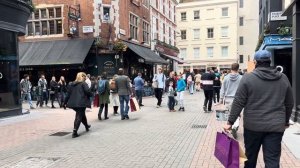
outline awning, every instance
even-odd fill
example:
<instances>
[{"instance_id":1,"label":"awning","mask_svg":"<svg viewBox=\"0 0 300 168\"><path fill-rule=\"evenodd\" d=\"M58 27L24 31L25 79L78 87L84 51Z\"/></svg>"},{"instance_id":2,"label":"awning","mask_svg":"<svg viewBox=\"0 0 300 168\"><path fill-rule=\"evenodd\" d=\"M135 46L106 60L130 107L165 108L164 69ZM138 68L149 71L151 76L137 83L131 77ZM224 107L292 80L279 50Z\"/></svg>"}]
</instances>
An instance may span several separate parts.
<instances>
[{"instance_id":1,"label":"awning","mask_svg":"<svg viewBox=\"0 0 300 168\"><path fill-rule=\"evenodd\" d=\"M154 52L150 50L150 48L145 47L135 44L127 42L124 42L128 48L144 59L146 63L157 64L167 64L169 63Z\"/></svg>"},{"instance_id":2,"label":"awning","mask_svg":"<svg viewBox=\"0 0 300 168\"><path fill-rule=\"evenodd\" d=\"M268 35L266 36L265 36L263 41L262 45L261 45L259 50L270 49L268 50L275 49L279 49L288 48L292 47L292 43L293 37L290 35L282 36L284 35Z\"/></svg>"},{"instance_id":3,"label":"awning","mask_svg":"<svg viewBox=\"0 0 300 168\"><path fill-rule=\"evenodd\" d=\"M181 64L186 63L183 59L176 57L165 54L161 54L164 56L171 59L176 61L177 62Z\"/></svg>"},{"instance_id":4,"label":"awning","mask_svg":"<svg viewBox=\"0 0 300 168\"><path fill-rule=\"evenodd\" d=\"M93 43L94 39L78 39L74 40L67 40L45 41L27 42L19 43L20 66L27 66L48 65L61 65L78 64L82 64L86 57Z\"/></svg>"}]
</instances>

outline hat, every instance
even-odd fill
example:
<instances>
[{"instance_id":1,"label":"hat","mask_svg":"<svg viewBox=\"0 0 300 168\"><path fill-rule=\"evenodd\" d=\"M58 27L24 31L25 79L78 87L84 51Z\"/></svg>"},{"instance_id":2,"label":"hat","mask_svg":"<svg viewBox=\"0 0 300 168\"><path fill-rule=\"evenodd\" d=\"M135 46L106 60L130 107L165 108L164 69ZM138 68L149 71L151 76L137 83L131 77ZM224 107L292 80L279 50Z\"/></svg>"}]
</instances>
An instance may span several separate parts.
<instances>
[{"instance_id":1,"label":"hat","mask_svg":"<svg viewBox=\"0 0 300 168\"><path fill-rule=\"evenodd\" d=\"M257 51L254 56L254 60L271 60L271 56L272 56L270 52L266 50L259 50L261 51Z\"/></svg>"}]
</instances>

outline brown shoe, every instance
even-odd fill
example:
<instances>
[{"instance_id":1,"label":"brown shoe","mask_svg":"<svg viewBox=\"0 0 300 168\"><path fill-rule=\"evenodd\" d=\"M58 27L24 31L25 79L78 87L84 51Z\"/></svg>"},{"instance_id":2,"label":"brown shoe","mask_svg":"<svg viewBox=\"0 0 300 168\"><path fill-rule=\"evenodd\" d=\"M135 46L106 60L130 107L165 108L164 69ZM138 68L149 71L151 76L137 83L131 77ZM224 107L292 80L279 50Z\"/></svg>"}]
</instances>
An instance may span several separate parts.
<instances>
[{"instance_id":1,"label":"brown shoe","mask_svg":"<svg viewBox=\"0 0 300 168\"><path fill-rule=\"evenodd\" d=\"M172 112L176 112L176 110L172 110Z\"/></svg>"}]
</instances>

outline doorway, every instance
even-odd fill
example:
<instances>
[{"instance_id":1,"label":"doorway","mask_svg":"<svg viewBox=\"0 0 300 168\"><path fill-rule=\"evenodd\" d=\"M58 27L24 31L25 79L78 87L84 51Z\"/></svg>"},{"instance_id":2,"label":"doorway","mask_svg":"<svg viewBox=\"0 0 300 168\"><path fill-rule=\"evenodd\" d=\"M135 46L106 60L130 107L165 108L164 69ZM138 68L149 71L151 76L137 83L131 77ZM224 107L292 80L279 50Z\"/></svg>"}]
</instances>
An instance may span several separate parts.
<instances>
[{"instance_id":1,"label":"doorway","mask_svg":"<svg viewBox=\"0 0 300 168\"><path fill-rule=\"evenodd\" d=\"M292 84L292 48L287 48L285 49L280 49L274 50L274 66L282 66L283 68L283 72L288 78L291 84Z\"/></svg>"}]
</instances>

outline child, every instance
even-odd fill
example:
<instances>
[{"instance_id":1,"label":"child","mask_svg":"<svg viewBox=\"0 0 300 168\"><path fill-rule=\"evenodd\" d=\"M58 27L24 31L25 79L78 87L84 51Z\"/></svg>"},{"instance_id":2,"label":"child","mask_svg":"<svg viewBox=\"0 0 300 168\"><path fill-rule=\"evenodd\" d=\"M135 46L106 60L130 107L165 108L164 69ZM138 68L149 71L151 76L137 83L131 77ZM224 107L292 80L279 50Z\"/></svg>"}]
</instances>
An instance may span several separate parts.
<instances>
[{"instance_id":1,"label":"child","mask_svg":"<svg viewBox=\"0 0 300 168\"><path fill-rule=\"evenodd\" d=\"M174 109L175 103L175 96L176 92L173 87L173 81L169 81L168 94L168 102L169 112L175 112L176 110Z\"/></svg>"},{"instance_id":2,"label":"child","mask_svg":"<svg viewBox=\"0 0 300 168\"><path fill-rule=\"evenodd\" d=\"M177 82L177 90L178 94L179 102L180 107L178 111L185 111L183 102L184 96L184 92L186 85L185 81L181 75L179 75L179 80Z\"/></svg>"}]
</instances>

